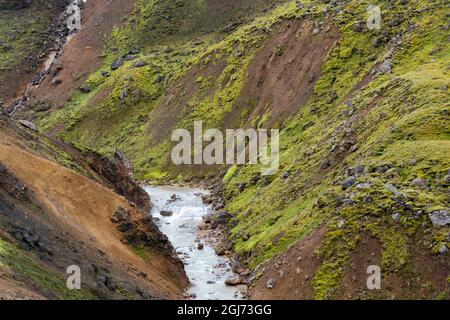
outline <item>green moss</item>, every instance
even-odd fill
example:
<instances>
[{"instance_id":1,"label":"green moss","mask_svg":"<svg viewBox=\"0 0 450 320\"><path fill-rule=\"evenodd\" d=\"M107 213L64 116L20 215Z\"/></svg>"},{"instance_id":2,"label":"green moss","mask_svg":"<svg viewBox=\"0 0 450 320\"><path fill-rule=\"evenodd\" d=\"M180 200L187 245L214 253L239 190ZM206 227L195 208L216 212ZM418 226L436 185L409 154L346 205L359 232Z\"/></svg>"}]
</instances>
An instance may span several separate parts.
<instances>
[{"instance_id":1,"label":"green moss","mask_svg":"<svg viewBox=\"0 0 450 320\"><path fill-rule=\"evenodd\" d=\"M339 31L339 41L326 58L311 97L295 116L282 121L280 167L280 175L260 177L258 166L232 166L223 178L226 209L235 215L230 236L234 250L244 258L250 267L254 267L310 234L321 225L327 228L325 239L317 250L321 263L313 279L314 296L319 300L332 297L359 238L364 233L375 237L381 244L382 267L385 272L408 272L410 261L410 240L416 237L428 245L434 253L447 240L448 228L432 228L427 214L439 208L448 208L448 197L443 179L449 169L448 80L450 53L446 41L447 35L438 21L445 21L445 5L443 1L414 0L412 6L403 6L399 2L379 1L383 9L383 29L354 32L354 21L365 21L367 1L349 1L342 13L331 17ZM126 26L115 30L105 51L104 70L114 58L134 45L142 48L139 58L149 63L145 68L135 69L128 62L105 80L97 72L87 81L93 89L90 94L76 94L68 105L39 123L46 130L65 124L64 138L109 155L118 147L132 159L137 178L157 180L182 179L183 175L167 161L171 149L170 130L174 128L192 128L193 121L201 119L207 127L221 127L225 118L236 109L239 97L248 81L248 67L273 28L282 21L305 18L315 21L323 21L325 4L317 5L311 13L297 9L295 1L284 2L263 14L257 14L230 33L215 32L207 33L204 28L217 29L222 22L208 21L200 27L197 14L207 10L208 2L181 1L180 10L174 10L173 17L157 25L153 19L169 8L167 2L140 2L133 20ZM162 132L153 128L159 124L152 122L163 100L171 95L181 114ZM239 125L264 126L269 118L269 110L265 110L254 119L248 118L253 110L251 101L249 106L239 106ZM356 177L356 184L343 191L340 183L348 177L346 170L360 163L367 169ZM372 44L374 39L389 40L402 33L402 45L391 52L391 46L384 43L376 49ZM393 67L390 73L376 74L377 68L388 57ZM418 188L411 183L415 178L428 179L429 188ZM356 149L339 151L349 139L355 142ZM192 14L191 25L183 25L188 14ZM376 169L383 164L390 164L388 171ZM386 188L387 183L395 187L400 195ZM352 128L350 135L343 131L345 124ZM129 94L123 99L119 98L125 87ZM281 172L289 172L289 179L282 178ZM139 99L135 99L131 93L140 91ZM396 213L401 215L397 222L391 217ZM283 54L283 48L272 48L279 54ZM365 188L356 188L357 184L370 185ZM181 26L175 31L174 20ZM106 97L97 101L103 93Z\"/></svg>"},{"instance_id":2,"label":"green moss","mask_svg":"<svg viewBox=\"0 0 450 320\"><path fill-rule=\"evenodd\" d=\"M95 298L93 294L85 289L81 290L69 290L66 285L66 281L57 273L52 273L48 268L41 265L34 256L25 254L13 245L3 240L0 240L0 266L9 268L19 275L19 277L28 282L31 282L34 287L40 290L47 290L53 294L54 298L61 299L77 300L80 299L91 299Z\"/></svg>"}]
</instances>

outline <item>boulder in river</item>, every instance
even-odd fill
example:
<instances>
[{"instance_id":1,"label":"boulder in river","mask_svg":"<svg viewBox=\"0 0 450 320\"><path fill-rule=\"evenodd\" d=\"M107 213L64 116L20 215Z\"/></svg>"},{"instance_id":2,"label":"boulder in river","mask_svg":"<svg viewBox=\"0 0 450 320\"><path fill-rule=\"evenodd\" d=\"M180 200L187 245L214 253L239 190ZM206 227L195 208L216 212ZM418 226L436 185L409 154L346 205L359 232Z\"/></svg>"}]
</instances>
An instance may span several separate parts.
<instances>
[{"instance_id":1,"label":"boulder in river","mask_svg":"<svg viewBox=\"0 0 450 320\"><path fill-rule=\"evenodd\" d=\"M229 278L225 280L225 284L229 286L235 286L240 285L244 283L244 278L239 275L234 275L236 276L229 277Z\"/></svg>"},{"instance_id":2,"label":"boulder in river","mask_svg":"<svg viewBox=\"0 0 450 320\"><path fill-rule=\"evenodd\" d=\"M173 212L171 211L162 210L160 213L161 216L165 217L169 217L173 215Z\"/></svg>"}]
</instances>

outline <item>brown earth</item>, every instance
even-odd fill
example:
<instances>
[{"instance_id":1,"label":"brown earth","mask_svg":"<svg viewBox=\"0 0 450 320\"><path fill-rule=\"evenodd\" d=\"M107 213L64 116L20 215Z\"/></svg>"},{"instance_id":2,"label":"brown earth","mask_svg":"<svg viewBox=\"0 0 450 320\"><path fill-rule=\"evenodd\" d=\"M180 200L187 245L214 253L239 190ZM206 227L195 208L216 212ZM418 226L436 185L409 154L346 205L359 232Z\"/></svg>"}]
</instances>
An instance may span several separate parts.
<instances>
[{"instance_id":1,"label":"brown earth","mask_svg":"<svg viewBox=\"0 0 450 320\"><path fill-rule=\"evenodd\" d=\"M406 273L386 272L382 271L381 290L367 290L367 283L368 275L367 268L372 265L381 266L381 246L378 240L366 235L362 235L344 271L340 285L332 295L333 299L351 300L360 299L422 299L435 296L446 289L445 285L449 272L448 260L441 256L433 255L418 243L411 243L411 267ZM302 300L313 299L312 279L321 263L315 252L322 242L326 229L322 226L304 239L296 243L283 254L277 255L258 268L255 272L262 274L252 285L249 291L249 299ZM275 280L275 286L271 289L267 288L267 284L270 279Z\"/></svg>"},{"instance_id":2,"label":"brown earth","mask_svg":"<svg viewBox=\"0 0 450 320\"><path fill-rule=\"evenodd\" d=\"M316 270L320 263L314 252L322 242L326 230L325 227L320 227L314 231L311 235L293 245L285 253L276 256L257 269L256 273L262 272L261 277L256 280L252 285L249 291L249 298L255 300L264 299L281 300L290 299L297 300L312 299L312 291L311 282ZM276 281L274 288L270 289L266 286L270 278Z\"/></svg>"},{"instance_id":3,"label":"brown earth","mask_svg":"<svg viewBox=\"0 0 450 320\"><path fill-rule=\"evenodd\" d=\"M32 150L22 141L0 126L0 163L4 167L0 185L0 220L7 225L8 234L20 230L33 230L39 234L44 245L36 249L36 253L46 268L64 276L66 268L72 264L80 265L88 287L98 288L98 270L104 270L115 284L114 288L118 286L134 293L139 298L180 298L188 282L181 263L176 256L166 237L161 234L147 214L138 210L133 203L97 182L42 157ZM123 226L112 222L111 218L120 207L129 212L131 226L126 225L126 230L119 231L118 228ZM26 278L18 279L16 294L24 294L21 282L28 282ZM35 288L36 297L43 296L51 298L51 294L41 292ZM7 298L15 295L0 286L0 292L4 292ZM13 278L5 276L0 283L10 284ZM15 242L13 238L3 235L2 238L9 242ZM115 292L101 287L106 292L114 298ZM137 255L132 248L140 248L141 254Z\"/></svg>"},{"instance_id":4,"label":"brown earth","mask_svg":"<svg viewBox=\"0 0 450 320\"><path fill-rule=\"evenodd\" d=\"M41 84L30 92L31 102L36 101L51 101L54 108L62 107L73 92L83 84L89 74L97 70L101 65L102 60L101 56L105 41L112 30L114 26L121 24L124 18L132 12L135 2L134 0L117 0L113 1L101 0L89 1L83 6L81 28L65 45L62 51L53 63L54 67L63 66L63 68L55 77L51 76L47 76ZM24 79L25 83L19 85L20 89L26 87L30 79ZM59 85L55 86L52 82L55 78L62 81Z\"/></svg>"}]
</instances>

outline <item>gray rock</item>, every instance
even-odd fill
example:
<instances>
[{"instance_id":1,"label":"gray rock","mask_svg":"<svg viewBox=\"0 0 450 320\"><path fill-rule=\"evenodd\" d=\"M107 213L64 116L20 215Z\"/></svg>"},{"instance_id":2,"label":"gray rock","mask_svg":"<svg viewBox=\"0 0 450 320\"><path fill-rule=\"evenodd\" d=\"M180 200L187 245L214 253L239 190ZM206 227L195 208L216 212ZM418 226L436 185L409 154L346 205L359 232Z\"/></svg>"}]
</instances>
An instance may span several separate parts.
<instances>
[{"instance_id":1,"label":"gray rock","mask_svg":"<svg viewBox=\"0 0 450 320\"><path fill-rule=\"evenodd\" d=\"M444 244L442 244L439 249L439 253L442 255L446 254L448 251L448 249L446 245Z\"/></svg>"},{"instance_id":2,"label":"gray rock","mask_svg":"<svg viewBox=\"0 0 450 320\"><path fill-rule=\"evenodd\" d=\"M429 217L432 222L435 226L440 226L442 227L450 224L450 216L448 210L438 210L440 211L435 211L429 214Z\"/></svg>"},{"instance_id":3,"label":"gray rock","mask_svg":"<svg viewBox=\"0 0 450 320\"><path fill-rule=\"evenodd\" d=\"M243 279L244 280L241 276L237 275L230 277L224 281L227 286L236 286L244 283Z\"/></svg>"},{"instance_id":4,"label":"gray rock","mask_svg":"<svg viewBox=\"0 0 450 320\"><path fill-rule=\"evenodd\" d=\"M354 24L353 24L352 28L354 32L362 32L363 30L363 23L360 21L358 21Z\"/></svg>"},{"instance_id":5,"label":"gray rock","mask_svg":"<svg viewBox=\"0 0 450 320\"><path fill-rule=\"evenodd\" d=\"M111 69L114 70L116 70L121 67L123 63L123 59L119 57L120 58L116 58L111 65Z\"/></svg>"},{"instance_id":6,"label":"gray rock","mask_svg":"<svg viewBox=\"0 0 450 320\"><path fill-rule=\"evenodd\" d=\"M447 174L444 178L444 182L448 184L450 184L450 174Z\"/></svg>"},{"instance_id":7,"label":"gray rock","mask_svg":"<svg viewBox=\"0 0 450 320\"><path fill-rule=\"evenodd\" d=\"M397 212L392 215L392 219L397 222L398 221L400 220L401 216L401 214Z\"/></svg>"},{"instance_id":8,"label":"gray rock","mask_svg":"<svg viewBox=\"0 0 450 320\"><path fill-rule=\"evenodd\" d=\"M274 287L276 284L276 280L272 279L269 279L266 284L266 288L270 289L274 288Z\"/></svg>"},{"instance_id":9,"label":"gray rock","mask_svg":"<svg viewBox=\"0 0 450 320\"><path fill-rule=\"evenodd\" d=\"M37 126L33 123L29 121L25 120L19 120L18 123L19 123L23 126L33 131L37 132L38 130Z\"/></svg>"},{"instance_id":10,"label":"gray rock","mask_svg":"<svg viewBox=\"0 0 450 320\"><path fill-rule=\"evenodd\" d=\"M354 185L356 181L355 177L351 177L347 178L347 179L343 181L341 185L343 190L345 190L349 188Z\"/></svg>"},{"instance_id":11,"label":"gray rock","mask_svg":"<svg viewBox=\"0 0 450 320\"><path fill-rule=\"evenodd\" d=\"M396 187L389 183L388 183L384 185L385 189L386 189L392 192L395 196L399 197L400 196L404 196Z\"/></svg>"},{"instance_id":12,"label":"gray rock","mask_svg":"<svg viewBox=\"0 0 450 320\"><path fill-rule=\"evenodd\" d=\"M383 43L382 39L378 37L376 38L374 38L372 42L373 47L378 48L376 47L380 47Z\"/></svg>"},{"instance_id":13,"label":"gray rock","mask_svg":"<svg viewBox=\"0 0 450 320\"><path fill-rule=\"evenodd\" d=\"M392 69L392 64L390 60L389 59L385 59L378 67L378 69L379 73L383 74L390 73Z\"/></svg>"},{"instance_id":14,"label":"gray rock","mask_svg":"<svg viewBox=\"0 0 450 320\"><path fill-rule=\"evenodd\" d=\"M138 61L134 63L133 62L133 67L138 68L146 66L148 64L144 61L140 61L142 60Z\"/></svg>"},{"instance_id":15,"label":"gray rock","mask_svg":"<svg viewBox=\"0 0 450 320\"><path fill-rule=\"evenodd\" d=\"M423 179L417 178L413 180L412 183L413 186L425 189L428 188L428 181L425 179Z\"/></svg>"},{"instance_id":16,"label":"gray rock","mask_svg":"<svg viewBox=\"0 0 450 320\"><path fill-rule=\"evenodd\" d=\"M356 189L361 190L366 189L370 189L372 187L370 183L366 182L364 183L360 183L356 185Z\"/></svg>"}]
</instances>

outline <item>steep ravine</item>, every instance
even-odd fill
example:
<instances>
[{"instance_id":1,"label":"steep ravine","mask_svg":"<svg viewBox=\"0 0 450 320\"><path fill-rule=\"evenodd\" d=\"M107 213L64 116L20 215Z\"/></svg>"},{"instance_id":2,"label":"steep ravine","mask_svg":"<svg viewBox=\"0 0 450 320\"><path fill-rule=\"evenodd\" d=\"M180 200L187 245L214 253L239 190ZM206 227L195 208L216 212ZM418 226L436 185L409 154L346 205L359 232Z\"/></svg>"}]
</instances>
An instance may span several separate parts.
<instances>
[{"instance_id":1,"label":"steep ravine","mask_svg":"<svg viewBox=\"0 0 450 320\"><path fill-rule=\"evenodd\" d=\"M214 299L227 300L240 299L244 297L245 286L229 286L225 284L227 280L238 276L232 272L228 258L217 255L214 249L214 238L210 238L199 232L199 228L203 221L203 217L211 213L212 207L202 202L202 195L208 195L207 191L200 189L183 188L170 186L160 187L147 186L146 190L150 196L154 205L151 214L162 232L167 235L172 244L175 248L179 257L184 263L186 272L191 282L189 293L189 298L204 300Z\"/></svg>"}]
</instances>

